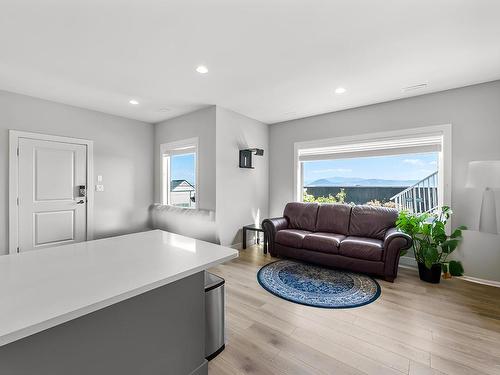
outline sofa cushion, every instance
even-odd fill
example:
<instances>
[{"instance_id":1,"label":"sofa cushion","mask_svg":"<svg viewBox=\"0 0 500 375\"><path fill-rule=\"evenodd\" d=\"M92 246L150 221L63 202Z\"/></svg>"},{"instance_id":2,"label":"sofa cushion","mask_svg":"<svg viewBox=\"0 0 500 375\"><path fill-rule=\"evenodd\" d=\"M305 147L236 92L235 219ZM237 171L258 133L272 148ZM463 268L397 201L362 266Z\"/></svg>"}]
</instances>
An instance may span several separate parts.
<instances>
[{"instance_id":1,"label":"sofa cushion","mask_svg":"<svg viewBox=\"0 0 500 375\"><path fill-rule=\"evenodd\" d=\"M320 204L318 211L316 227L316 231L320 232L324 232L335 233L346 235L348 234L350 217L351 211L352 206L345 204Z\"/></svg>"},{"instance_id":2,"label":"sofa cushion","mask_svg":"<svg viewBox=\"0 0 500 375\"><path fill-rule=\"evenodd\" d=\"M346 237L341 234L318 232L315 233L307 234L303 240L302 247L306 249L327 253L339 254L338 248L341 241Z\"/></svg>"},{"instance_id":3,"label":"sofa cushion","mask_svg":"<svg viewBox=\"0 0 500 375\"><path fill-rule=\"evenodd\" d=\"M299 229L311 231L315 231L318 208L318 203L309 203L293 202L287 204L284 211L284 217L286 217L289 223L289 229Z\"/></svg>"},{"instance_id":4,"label":"sofa cushion","mask_svg":"<svg viewBox=\"0 0 500 375\"><path fill-rule=\"evenodd\" d=\"M351 236L347 236L344 240L341 241L339 249L340 254L348 257L375 261L379 261L382 259L383 247L383 241L371 238Z\"/></svg>"},{"instance_id":5,"label":"sofa cushion","mask_svg":"<svg viewBox=\"0 0 500 375\"><path fill-rule=\"evenodd\" d=\"M288 246L296 248L302 248L303 239L307 235L311 233L310 231L301 230L297 229L285 229L277 232L275 236L275 242L285 246Z\"/></svg>"},{"instance_id":6,"label":"sofa cushion","mask_svg":"<svg viewBox=\"0 0 500 375\"><path fill-rule=\"evenodd\" d=\"M377 207L365 205L360 205L352 207L349 229L349 235L354 236L374 238L381 240L383 240L387 230L395 226L395 222L399 212L395 209L383 207Z\"/></svg>"}]
</instances>

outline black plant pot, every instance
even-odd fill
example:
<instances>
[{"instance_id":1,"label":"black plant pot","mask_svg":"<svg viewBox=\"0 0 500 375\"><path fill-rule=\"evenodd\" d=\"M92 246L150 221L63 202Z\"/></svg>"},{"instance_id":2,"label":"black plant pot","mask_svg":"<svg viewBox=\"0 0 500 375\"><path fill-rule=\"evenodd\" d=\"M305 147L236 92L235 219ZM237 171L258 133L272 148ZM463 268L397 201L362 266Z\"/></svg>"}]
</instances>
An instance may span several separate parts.
<instances>
[{"instance_id":1,"label":"black plant pot","mask_svg":"<svg viewBox=\"0 0 500 375\"><path fill-rule=\"evenodd\" d=\"M442 270L442 268L441 264L436 264L432 265L431 269L427 268L424 263L418 263L419 275L421 280L427 282L436 284L440 282Z\"/></svg>"}]
</instances>

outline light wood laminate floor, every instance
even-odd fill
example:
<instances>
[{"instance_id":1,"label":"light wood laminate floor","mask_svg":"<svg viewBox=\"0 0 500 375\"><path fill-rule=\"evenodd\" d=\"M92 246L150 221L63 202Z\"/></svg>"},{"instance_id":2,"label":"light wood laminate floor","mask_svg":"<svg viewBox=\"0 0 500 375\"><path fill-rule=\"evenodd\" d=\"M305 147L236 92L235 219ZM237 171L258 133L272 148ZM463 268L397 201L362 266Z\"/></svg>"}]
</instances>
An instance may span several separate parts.
<instances>
[{"instance_id":1,"label":"light wood laminate floor","mask_svg":"<svg viewBox=\"0 0 500 375\"><path fill-rule=\"evenodd\" d=\"M412 374L452 374L500 374L500 289L468 282L456 278L434 285L421 282L416 271L401 268L394 284L379 280L382 290L380 298L369 305L352 309L323 309L298 305L276 297L261 288L256 279L256 273L262 265L274 260L269 254L264 256L260 247L254 246L241 251L239 258L210 270L226 279L226 349L209 363L209 375L262 374Z\"/></svg>"}]
</instances>

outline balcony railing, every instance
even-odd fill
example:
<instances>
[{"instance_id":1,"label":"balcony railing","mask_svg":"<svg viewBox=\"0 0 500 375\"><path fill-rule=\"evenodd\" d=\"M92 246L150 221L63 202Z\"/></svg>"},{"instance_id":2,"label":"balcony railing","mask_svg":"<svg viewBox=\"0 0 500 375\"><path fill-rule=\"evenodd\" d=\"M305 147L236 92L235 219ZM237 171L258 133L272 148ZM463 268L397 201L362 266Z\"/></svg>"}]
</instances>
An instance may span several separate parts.
<instances>
[{"instance_id":1,"label":"balcony railing","mask_svg":"<svg viewBox=\"0 0 500 375\"><path fill-rule=\"evenodd\" d=\"M409 211L413 213L418 213L431 212L438 207L438 173L437 171L411 186L390 198L391 201L395 202L397 209Z\"/></svg>"}]
</instances>

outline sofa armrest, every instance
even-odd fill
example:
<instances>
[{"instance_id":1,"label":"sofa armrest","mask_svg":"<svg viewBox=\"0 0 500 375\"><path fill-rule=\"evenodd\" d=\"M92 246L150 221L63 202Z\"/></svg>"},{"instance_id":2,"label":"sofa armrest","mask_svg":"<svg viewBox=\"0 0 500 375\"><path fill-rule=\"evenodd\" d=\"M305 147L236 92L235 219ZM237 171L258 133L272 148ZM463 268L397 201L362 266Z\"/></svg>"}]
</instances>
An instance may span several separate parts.
<instances>
[{"instance_id":1,"label":"sofa armrest","mask_svg":"<svg viewBox=\"0 0 500 375\"><path fill-rule=\"evenodd\" d=\"M268 234L272 233L274 235L277 231L285 229L289 228L288 227L288 221L285 217L281 217L277 218L263 219L262 225L263 229L268 232Z\"/></svg>"},{"instance_id":2,"label":"sofa armrest","mask_svg":"<svg viewBox=\"0 0 500 375\"><path fill-rule=\"evenodd\" d=\"M400 255L402 250L408 250L412 245L412 240L410 236L400 231L396 228L390 228L386 233L383 244L384 250L384 254L383 256L385 265L384 268L384 273L387 279L392 280L397 276L397 273Z\"/></svg>"},{"instance_id":3,"label":"sofa armrest","mask_svg":"<svg viewBox=\"0 0 500 375\"><path fill-rule=\"evenodd\" d=\"M288 220L282 216L277 218L264 219L262 223L262 227L264 231L267 238L268 244L268 250L272 256L277 256L274 245L274 241L276 233L280 230L287 229L288 227Z\"/></svg>"},{"instance_id":4,"label":"sofa armrest","mask_svg":"<svg viewBox=\"0 0 500 375\"><path fill-rule=\"evenodd\" d=\"M388 248L391 244L393 241L397 240L399 245L401 246L400 250L404 250L409 249L412 245L412 238L407 234L398 230L398 229L394 227L395 228L391 228L386 232L384 240L384 249Z\"/></svg>"}]
</instances>

